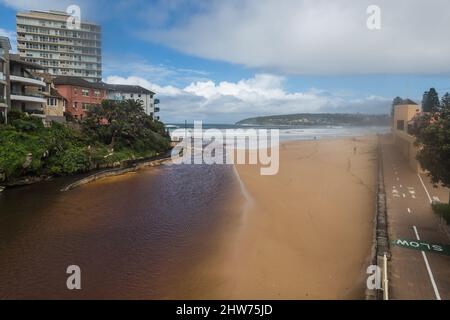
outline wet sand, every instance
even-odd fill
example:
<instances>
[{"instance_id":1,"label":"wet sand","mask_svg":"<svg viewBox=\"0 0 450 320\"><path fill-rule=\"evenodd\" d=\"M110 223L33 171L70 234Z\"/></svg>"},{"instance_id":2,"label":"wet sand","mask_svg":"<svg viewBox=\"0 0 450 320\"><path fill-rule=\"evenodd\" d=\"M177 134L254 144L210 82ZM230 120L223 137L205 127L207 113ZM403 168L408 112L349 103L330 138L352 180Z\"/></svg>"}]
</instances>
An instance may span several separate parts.
<instances>
[{"instance_id":1,"label":"wet sand","mask_svg":"<svg viewBox=\"0 0 450 320\"><path fill-rule=\"evenodd\" d=\"M220 267L226 279L217 298L248 299L363 299L366 279L365 271L369 263L373 229L376 158L376 137L353 138L355 139L293 142L283 143L280 149L280 172L274 176L260 176L258 166L237 165L238 174L253 201L241 220L239 230L227 250L228 257Z\"/></svg>"}]
</instances>

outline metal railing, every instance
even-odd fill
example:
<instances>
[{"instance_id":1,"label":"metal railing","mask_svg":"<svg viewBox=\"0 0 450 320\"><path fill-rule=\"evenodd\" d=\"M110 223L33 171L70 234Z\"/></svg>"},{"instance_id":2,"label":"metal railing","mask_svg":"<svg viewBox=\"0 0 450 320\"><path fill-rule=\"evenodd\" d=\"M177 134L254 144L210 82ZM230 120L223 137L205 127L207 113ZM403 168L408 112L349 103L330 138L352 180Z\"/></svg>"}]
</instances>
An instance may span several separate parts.
<instances>
[{"instance_id":1,"label":"metal railing","mask_svg":"<svg viewBox=\"0 0 450 320\"><path fill-rule=\"evenodd\" d=\"M11 92L11 95L24 96L29 97L44 98L43 94L35 93L16 92Z\"/></svg>"},{"instance_id":2,"label":"metal railing","mask_svg":"<svg viewBox=\"0 0 450 320\"><path fill-rule=\"evenodd\" d=\"M383 259L383 279L382 284L383 296L383 300L389 300L389 289L388 270L388 259L386 254L385 252Z\"/></svg>"}]
</instances>

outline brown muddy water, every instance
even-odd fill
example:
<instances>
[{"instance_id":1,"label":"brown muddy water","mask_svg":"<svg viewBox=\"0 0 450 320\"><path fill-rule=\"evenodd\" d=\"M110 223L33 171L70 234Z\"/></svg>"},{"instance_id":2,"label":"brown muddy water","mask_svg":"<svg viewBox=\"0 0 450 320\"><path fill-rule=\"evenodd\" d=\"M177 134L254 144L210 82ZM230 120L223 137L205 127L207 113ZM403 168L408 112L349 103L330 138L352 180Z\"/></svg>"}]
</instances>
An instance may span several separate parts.
<instances>
[{"instance_id":1,"label":"brown muddy water","mask_svg":"<svg viewBox=\"0 0 450 320\"><path fill-rule=\"evenodd\" d=\"M239 222L241 214L239 183L231 166L166 165L123 176L105 179L68 192L58 191L73 179L61 179L6 191L0 194L0 299L102 299L106 298L117 299L199 299L213 296L225 281L215 272L215 261L220 260L220 251L227 238L226 229L233 230ZM69 265L78 265L81 269L81 291L69 291L66 286L67 275L66 270Z\"/></svg>"}]
</instances>

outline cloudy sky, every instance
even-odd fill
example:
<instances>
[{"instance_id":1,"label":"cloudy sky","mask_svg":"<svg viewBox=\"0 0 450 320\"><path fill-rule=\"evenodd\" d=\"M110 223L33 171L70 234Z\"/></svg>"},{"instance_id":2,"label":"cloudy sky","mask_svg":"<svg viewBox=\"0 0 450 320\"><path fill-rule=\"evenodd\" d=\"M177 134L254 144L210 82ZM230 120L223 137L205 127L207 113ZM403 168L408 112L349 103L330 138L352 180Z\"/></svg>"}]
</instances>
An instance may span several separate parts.
<instances>
[{"instance_id":1,"label":"cloudy sky","mask_svg":"<svg viewBox=\"0 0 450 320\"><path fill-rule=\"evenodd\" d=\"M398 95L420 101L423 92L433 86L442 94L450 89L450 1L446 0L241 0L127 0L72 1L64 0L0 0L0 35L7 35L15 42L15 14L17 10L42 9L66 10L71 3L81 6L82 18L100 23L103 28L104 82L138 84L157 92L161 102L161 116L164 121L173 122L200 120L217 123L231 123L250 116L307 112L342 112L385 113L389 111L392 98ZM371 4L380 7L380 28L372 31L366 26L372 15L366 11Z\"/></svg>"}]
</instances>

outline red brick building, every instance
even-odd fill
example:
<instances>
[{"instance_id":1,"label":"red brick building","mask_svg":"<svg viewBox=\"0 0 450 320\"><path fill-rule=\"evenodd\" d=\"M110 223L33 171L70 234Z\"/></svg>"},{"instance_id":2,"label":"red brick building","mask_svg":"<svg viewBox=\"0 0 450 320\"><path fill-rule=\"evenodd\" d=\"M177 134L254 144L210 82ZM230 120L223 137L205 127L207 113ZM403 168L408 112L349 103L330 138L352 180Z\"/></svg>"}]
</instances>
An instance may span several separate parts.
<instances>
[{"instance_id":1,"label":"red brick building","mask_svg":"<svg viewBox=\"0 0 450 320\"><path fill-rule=\"evenodd\" d=\"M59 94L67 100L66 112L77 119L83 119L89 111L89 108L94 105L101 105L103 99L107 99L107 94L106 85L103 83L99 83L89 82L81 78L66 76L55 77L53 82Z\"/></svg>"}]
</instances>

